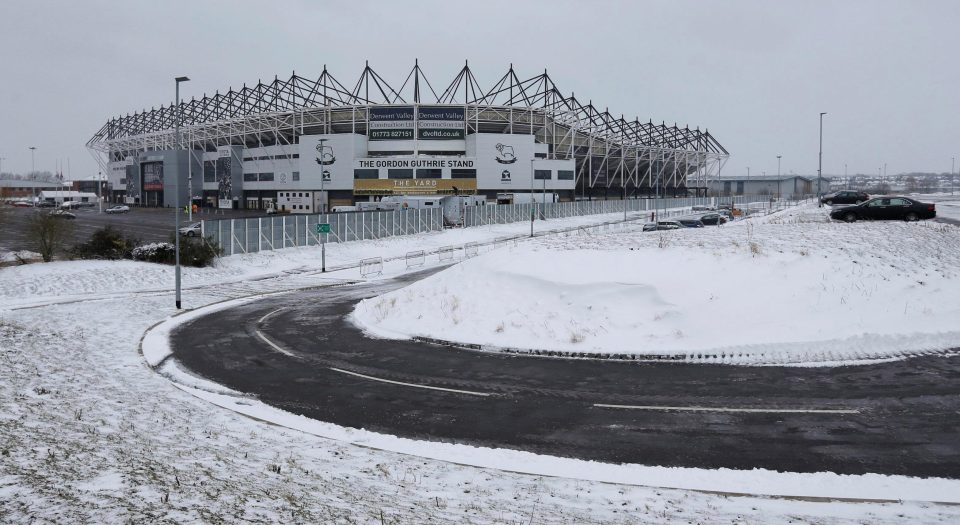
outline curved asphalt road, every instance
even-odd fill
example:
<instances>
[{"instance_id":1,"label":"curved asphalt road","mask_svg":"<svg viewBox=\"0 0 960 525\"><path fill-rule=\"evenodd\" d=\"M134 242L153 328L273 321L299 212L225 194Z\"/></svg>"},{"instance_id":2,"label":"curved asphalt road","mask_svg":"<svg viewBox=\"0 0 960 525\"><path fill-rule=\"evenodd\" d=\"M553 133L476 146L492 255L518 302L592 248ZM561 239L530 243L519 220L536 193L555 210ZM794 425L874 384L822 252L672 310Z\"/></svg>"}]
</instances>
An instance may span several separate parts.
<instances>
[{"instance_id":1,"label":"curved asphalt road","mask_svg":"<svg viewBox=\"0 0 960 525\"><path fill-rule=\"evenodd\" d=\"M358 299L383 293L424 276L423 272L389 282L321 289L282 295L208 315L180 328L173 336L174 358L194 372L287 411L346 426L419 439L526 450L539 453L617 463L736 469L762 468L800 472L875 473L960 478L960 357L929 356L876 365L822 368L757 367L573 360L481 353L410 342L368 339L344 319ZM610 408L596 405L679 407L671 409ZM717 409L709 411L681 409L693 407Z\"/></svg>"}]
</instances>

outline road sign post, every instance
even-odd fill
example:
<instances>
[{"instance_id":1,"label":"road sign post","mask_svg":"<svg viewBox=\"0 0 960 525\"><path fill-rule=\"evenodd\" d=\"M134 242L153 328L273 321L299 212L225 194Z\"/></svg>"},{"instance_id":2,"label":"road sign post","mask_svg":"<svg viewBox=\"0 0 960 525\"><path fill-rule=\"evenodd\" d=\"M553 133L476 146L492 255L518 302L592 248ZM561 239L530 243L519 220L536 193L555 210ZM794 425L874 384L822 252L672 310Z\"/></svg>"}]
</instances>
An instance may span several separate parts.
<instances>
[{"instance_id":1,"label":"road sign post","mask_svg":"<svg viewBox=\"0 0 960 525\"><path fill-rule=\"evenodd\" d=\"M316 226L316 230L318 235L322 235L321 240L321 272L325 274L325 244L326 238L330 231L330 223L318 223Z\"/></svg>"}]
</instances>

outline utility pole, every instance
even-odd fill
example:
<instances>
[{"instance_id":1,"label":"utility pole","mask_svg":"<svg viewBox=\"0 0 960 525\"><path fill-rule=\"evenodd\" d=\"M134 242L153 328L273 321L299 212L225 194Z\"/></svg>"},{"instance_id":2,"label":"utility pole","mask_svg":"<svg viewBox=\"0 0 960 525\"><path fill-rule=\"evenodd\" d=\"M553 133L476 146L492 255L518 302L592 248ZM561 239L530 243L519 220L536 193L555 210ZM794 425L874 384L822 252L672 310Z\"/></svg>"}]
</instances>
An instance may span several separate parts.
<instances>
[{"instance_id":1,"label":"utility pole","mask_svg":"<svg viewBox=\"0 0 960 525\"><path fill-rule=\"evenodd\" d=\"M778 179L778 200L782 199L781 194L781 159L782 155L777 155L778 165L777 177Z\"/></svg>"}]
</instances>

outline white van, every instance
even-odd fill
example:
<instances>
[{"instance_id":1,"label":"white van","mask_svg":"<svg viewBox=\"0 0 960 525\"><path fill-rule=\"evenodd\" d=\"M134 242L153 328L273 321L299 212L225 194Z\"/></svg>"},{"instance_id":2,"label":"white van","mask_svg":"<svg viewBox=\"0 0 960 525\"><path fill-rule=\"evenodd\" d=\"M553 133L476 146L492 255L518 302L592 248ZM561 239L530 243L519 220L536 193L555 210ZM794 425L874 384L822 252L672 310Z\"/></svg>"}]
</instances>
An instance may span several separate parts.
<instances>
[{"instance_id":1,"label":"white van","mask_svg":"<svg viewBox=\"0 0 960 525\"><path fill-rule=\"evenodd\" d=\"M334 213L351 212L355 212L360 210L357 206L347 205L341 205L332 207L331 211Z\"/></svg>"}]
</instances>

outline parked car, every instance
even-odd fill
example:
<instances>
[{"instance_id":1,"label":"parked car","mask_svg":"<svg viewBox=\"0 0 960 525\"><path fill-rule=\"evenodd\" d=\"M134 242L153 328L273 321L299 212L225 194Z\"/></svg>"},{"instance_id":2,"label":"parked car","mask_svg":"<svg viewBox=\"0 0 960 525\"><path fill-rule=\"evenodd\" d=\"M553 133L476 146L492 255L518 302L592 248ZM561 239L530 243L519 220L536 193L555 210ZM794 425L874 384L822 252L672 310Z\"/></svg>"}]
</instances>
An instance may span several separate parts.
<instances>
[{"instance_id":1,"label":"parked car","mask_svg":"<svg viewBox=\"0 0 960 525\"><path fill-rule=\"evenodd\" d=\"M695 205L693 206L692 206L691 210L695 212L706 211L715 211L716 209L715 207L707 205Z\"/></svg>"},{"instance_id":2,"label":"parked car","mask_svg":"<svg viewBox=\"0 0 960 525\"><path fill-rule=\"evenodd\" d=\"M31 207L35 206L32 203L24 201L16 201L11 204L15 207Z\"/></svg>"},{"instance_id":3,"label":"parked car","mask_svg":"<svg viewBox=\"0 0 960 525\"><path fill-rule=\"evenodd\" d=\"M75 214L62 209L57 209L49 212L50 217L65 219L77 219Z\"/></svg>"},{"instance_id":4,"label":"parked car","mask_svg":"<svg viewBox=\"0 0 960 525\"><path fill-rule=\"evenodd\" d=\"M728 222L728 217L715 211L705 213L697 213L687 216L690 218L697 219L704 225L716 225Z\"/></svg>"},{"instance_id":5,"label":"parked car","mask_svg":"<svg viewBox=\"0 0 960 525\"><path fill-rule=\"evenodd\" d=\"M684 228L684 227L679 221L675 220L662 220L655 223L648 223L644 225L642 231L646 232L649 231L653 231L672 230Z\"/></svg>"},{"instance_id":6,"label":"parked car","mask_svg":"<svg viewBox=\"0 0 960 525\"><path fill-rule=\"evenodd\" d=\"M129 207L125 205L116 205L104 210L105 213L112 214L126 213L130 211Z\"/></svg>"},{"instance_id":7,"label":"parked car","mask_svg":"<svg viewBox=\"0 0 960 525\"><path fill-rule=\"evenodd\" d=\"M196 237L201 235L201 222L197 222L184 227L179 229L179 234L188 237Z\"/></svg>"},{"instance_id":8,"label":"parked car","mask_svg":"<svg viewBox=\"0 0 960 525\"><path fill-rule=\"evenodd\" d=\"M830 213L831 219L853 222L860 220L896 220L915 221L923 219L930 219L936 217L935 205L931 203L925 203L906 197L878 197L857 205L835 208Z\"/></svg>"},{"instance_id":9,"label":"parked car","mask_svg":"<svg viewBox=\"0 0 960 525\"><path fill-rule=\"evenodd\" d=\"M870 199L870 196L866 193L859 191L843 190L823 195L820 199L821 203L829 205L840 204L859 204Z\"/></svg>"},{"instance_id":10,"label":"parked car","mask_svg":"<svg viewBox=\"0 0 960 525\"><path fill-rule=\"evenodd\" d=\"M692 217L687 216L676 219L683 227L688 228L704 228L704 223L697 217Z\"/></svg>"},{"instance_id":11,"label":"parked car","mask_svg":"<svg viewBox=\"0 0 960 525\"><path fill-rule=\"evenodd\" d=\"M77 201L63 201L58 207L65 210L74 209L81 207L81 202Z\"/></svg>"},{"instance_id":12,"label":"parked car","mask_svg":"<svg viewBox=\"0 0 960 525\"><path fill-rule=\"evenodd\" d=\"M50 207L48 208L56 207L56 203L52 201L41 201L35 206L40 207Z\"/></svg>"}]
</instances>

